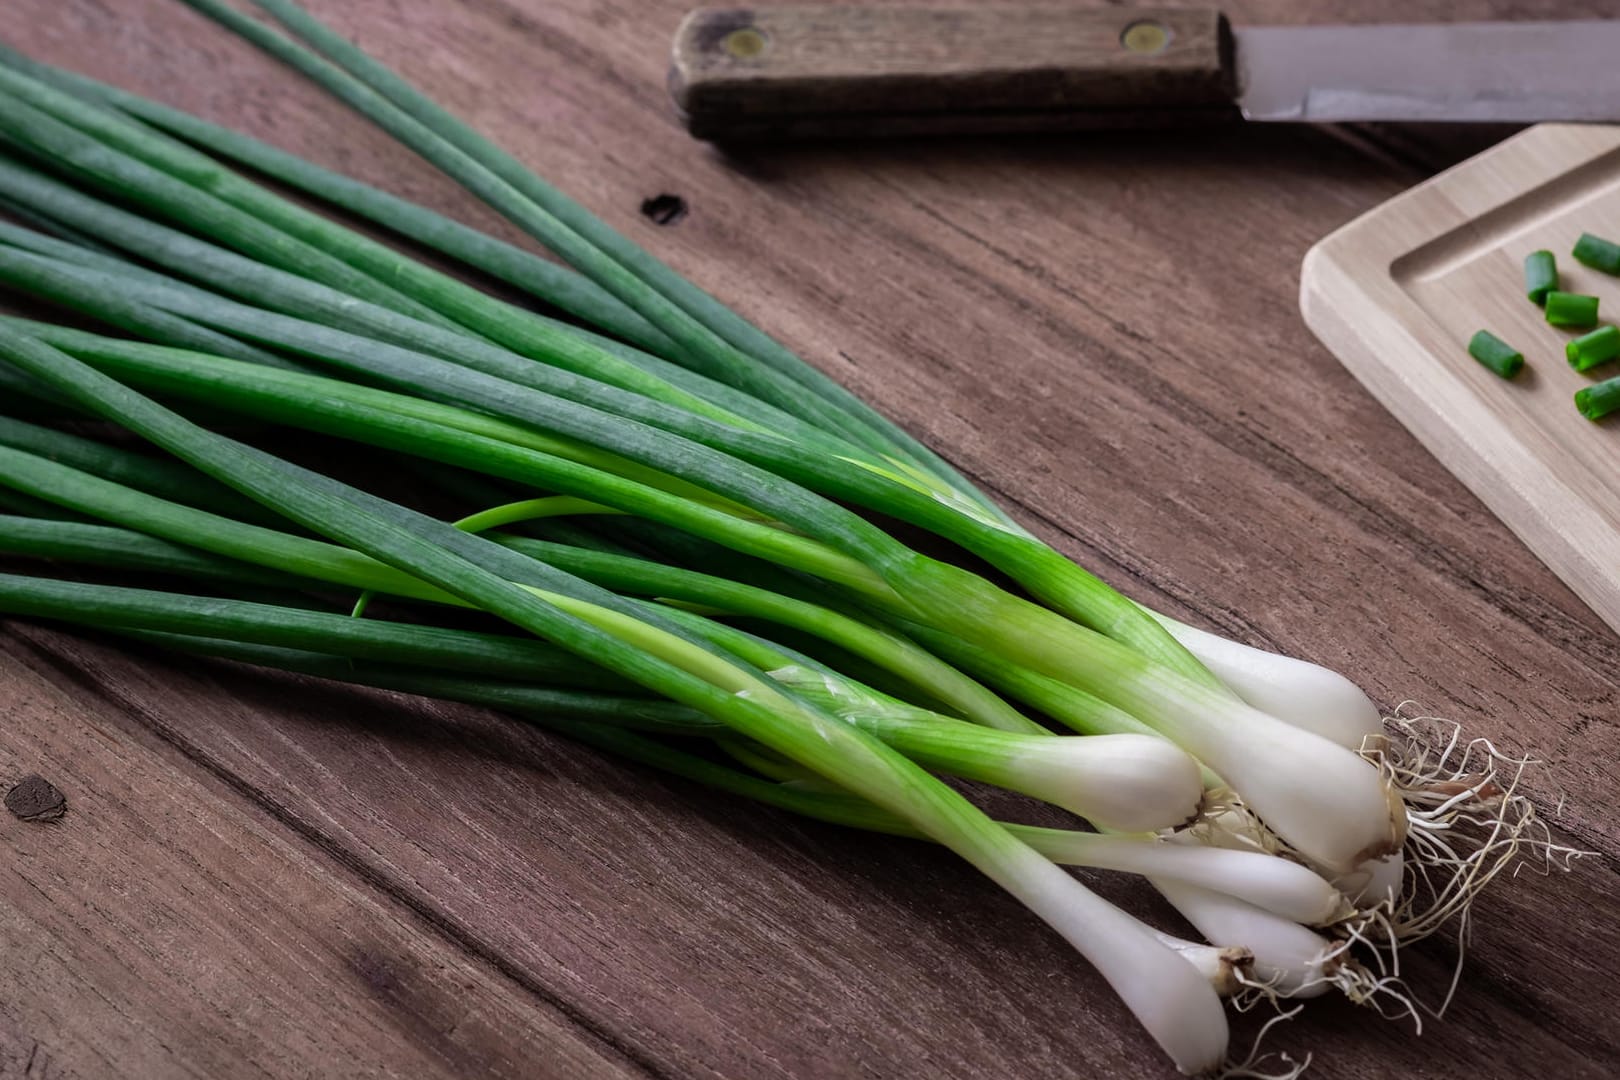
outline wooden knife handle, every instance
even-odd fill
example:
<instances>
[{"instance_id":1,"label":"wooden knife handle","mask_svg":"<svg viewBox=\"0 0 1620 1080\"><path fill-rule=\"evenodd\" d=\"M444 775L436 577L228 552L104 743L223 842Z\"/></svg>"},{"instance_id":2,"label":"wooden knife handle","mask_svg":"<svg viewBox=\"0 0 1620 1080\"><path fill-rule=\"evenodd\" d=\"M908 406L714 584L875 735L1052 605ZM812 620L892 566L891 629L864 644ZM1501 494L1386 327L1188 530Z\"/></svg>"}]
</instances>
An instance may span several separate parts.
<instances>
[{"instance_id":1,"label":"wooden knife handle","mask_svg":"<svg viewBox=\"0 0 1620 1080\"><path fill-rule=\"evenodd\" d=\"M1231 35L1225 17L1213 9L1080 9L1057 7L881 7L816 5L763 8L708 8L690 12L676 33L670 89L691 133L705 139L1043 130L1199 120L1235 115Z\"/></svg>"}]
</instances>

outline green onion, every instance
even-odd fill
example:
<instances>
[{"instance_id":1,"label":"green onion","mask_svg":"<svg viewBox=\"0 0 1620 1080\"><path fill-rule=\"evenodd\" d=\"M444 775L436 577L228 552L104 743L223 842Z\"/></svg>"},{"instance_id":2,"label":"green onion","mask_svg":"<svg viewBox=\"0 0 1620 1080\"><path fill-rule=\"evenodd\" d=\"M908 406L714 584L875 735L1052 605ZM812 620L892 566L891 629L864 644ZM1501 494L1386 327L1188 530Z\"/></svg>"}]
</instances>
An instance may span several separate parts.
<instances>
[{"instance_id":1,"label":"green onion","mask_svg":"<svg viewBox=\"0 0 1620 1080\"><path fill-rule=\"evenodd\" d=\"M914 823L933 838L947 844L1023 901L1097 965L1179 1066L1190 1073L1216 1068L1225 1057L1228 1029L1217 995L1195 968L1159 943L1141 923L1103 901L894 750L777 689L762 675L647 621L641 608L588 590L566 575L527 570L549 587L528 591L500 575L510 564L492 544L207 432L36 340L0 326L0 355L84 406L149 438L210 475L260 498L295 520L536 634L733 726L741 733Z\"/></svg>"},{"instance_id":2,"label":"green onion","mask_svg":"<svg viewBox=\"0 0 1620 1080\"><path fill-rule=\"evenodd\" d=\"M1548 323L1555 326L1580 328L1592 326L1597 322L1599 299L1594 296L1553 291L1547 294L1545 306L1545 318Z\"/></svg>"},{"instance_id":3,"label":"green onion","mask_svg":"<svg viewBox=\"0 0 1620 1080\"><path fill-rule=\"evenodd\" d=\"M1481 330L1476 332L1470 340L1468 347L1469 354L1496 374L1504 378L1512 378L1523 368L1524 359L1521 353L1488 331Z\"/></svg>"},{"instance_id":4,"label":"green onion","mask_svg":"<svg viewBox=\"0 0 1620 1080\"><path fill-rule=\"evenodd\" d=\"M1525 257L1524 264L1525 285L1528 298L1538 305L1544 304L1548 293L1558 289L1558 274L1554 255L1548 250L1538 250Z\"/></svg>"},{"instance_id":5,"label":"green onion","mask_svg":"<svg viewBox=\"0 0 1620 1080\"><path fill-rule=\"evenodd\" d=\"M942 843L997 882L1088 956L1184 1072L1230 1068L1221 995L1254 977L1293 997L1337 987L1358 1001L1388 990L1312 927L1342 920L1347 941L1416 939L1465 906L1518 845L1520 797L1473 797L1424 746L1385 741L1374 705L1342 675L1220 638L1142 608L1032 536L921 444L607 226L287 0L259 2L315 52L215 0L185 0L344 98L577 268L569 272L402 201L161 105L0 52L0 201L34 229L0 224L0 282L147 340L133 341L0 316L0 554L145 576L153 588L56 581L40 570L0 575L0 611L57 621L191 654L505 709L610 752L815 818ZM521 286L609 336L517 308L271 191L226 163L237 162ZM1146 875L1212 944L1159 935L1058 869L1059 862ZM1119 835L1030 828L994 821L934 772L1046 800ZM101 420L166 457L42 426L36 402ZM1402 902L1409 870L1439 894L1433 913ZM1551 291L1549 322L1590 301ZM1484 333L1485 364L1523 358ZM1555 286L1556 266L1536 252L1526 269ZM1609 348L1591 334L1572 344L1571 358ZM252 446L223 434L248 422Z\"/></svg>"},{"instance_id":6,"label":"green onion","mask_svg":"<svg viewBox=\"0 0 1620 1080\"><path fill-rule=\"evenodd\" d=\"M1577 390L1574 396L1576 406L1583 416L1590 420L1596 421L1620 408L1620 377L1616 377Z\"/></svg>"},{"instance_id":7,"label":"green onion","mask_svg":"<svg viewBox=\"0 0 1620 1080\"><path fill-rule=\"evenodd\" d=\"M1612 325L1605 326L1567 342L1565 348L1567 360L1576 371L1583 372L1620 356L1620 329Z\"/></svg>"},{"instance_id":8,"label":"green onion","mask_svg":"<svg viewBox=\"0 0 1620 1080\"><path fill-rule=\"evenodd\" d=\"M1589 233L1583 233L1577 241L1572 252L1575 259L1583 264L1609 274L1620 274L1620 246L1612 242Z\"/></svg>"}]
</instances>

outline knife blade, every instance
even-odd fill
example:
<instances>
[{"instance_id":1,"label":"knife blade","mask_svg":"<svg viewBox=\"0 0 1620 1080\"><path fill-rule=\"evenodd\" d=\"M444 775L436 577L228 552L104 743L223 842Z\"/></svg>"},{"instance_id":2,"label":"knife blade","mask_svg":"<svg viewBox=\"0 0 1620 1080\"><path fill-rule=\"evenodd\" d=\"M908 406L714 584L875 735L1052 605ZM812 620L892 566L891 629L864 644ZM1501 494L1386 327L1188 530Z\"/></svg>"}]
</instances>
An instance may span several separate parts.
<instances>
[{"instance_id":1,"label":"knife blade","mask_svg":"<svg viewBox=\"0 0 1620 1080\"><path fill-rule=\"evenodd\" d=\"M1620 80L1615 50L1620 47L1620 21L1571 21L1567 22L1480 23L1347 26L1265 27L1234 31L1240 108L1248 120L1330 122L1367 121L1525 122L1620 120Z\"/></svg>"},{"instance_id":2,"label":"knife blade","mask_svg":"<svg viewBox=\"0 0 1620 1080\"><path fill-rule=\"evenodd\" d=\"M1214 9L906 8L808 5L750 9L700 9L688 15L675 35L670 90L691 133L711 139L1058 130L1233 120L1315 122L1374 121L1620 121L1620 21L1527 22L1234 28Z\"/></svg>"}]
</instances>

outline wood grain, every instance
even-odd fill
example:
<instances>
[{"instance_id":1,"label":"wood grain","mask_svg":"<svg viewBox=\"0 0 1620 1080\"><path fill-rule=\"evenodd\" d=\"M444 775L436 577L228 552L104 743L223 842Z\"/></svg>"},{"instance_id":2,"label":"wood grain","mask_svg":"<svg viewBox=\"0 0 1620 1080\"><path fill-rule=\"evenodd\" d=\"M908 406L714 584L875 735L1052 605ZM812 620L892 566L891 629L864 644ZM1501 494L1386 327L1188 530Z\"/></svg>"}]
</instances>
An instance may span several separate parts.
<instances>
[{"instance_id":1,"label":"wood grain","mask_svg":"<svg viewBox=\"0 0 1620 1080\"><path fill-rule=\"evenodd\" d=\"M1614 872L1619 868L1617 638L1315 342L1295 311L1296 267L1314 240L1419 178L1413 158L1391 162L1311 129L851 145L715 154L684 134L661 86L669 41L685 3L331 0L310 6L497 140L967 468L1041 533L1127 591L1182 618L1344 669L1388 705L1410 696L1517 751L1535 750L1553 763L1533 783L1569 838L1603 853L1574 876L1510 882L1479 909L1465 982L1447 1017L1422 1035L1325 1002L1277 1037L1279 1047L1318 1051L1312 1076L1505 1078L1536 1071L1576 1078L1612 1076ZM1172 1076L1085 965L969 872L931 849L799 823L627 768L479 713L147 656L20 626L12 646L55 666L6 667L0 702L55 691L72 672L75 708L96 708L110 745L148 744L175 776L152 775L188 814L276 823L297 895L349 895L404 925L427 927L450 956L511 983L510 1001L544 1001L616 1062L668 1077ZM513 234L405 151L170 0L8 0L0 28L19 47L224 121L507 236ZM213 1012L156 1006L135 1020L86 1006L77 987L121 984L119 963L88 953L69 987L35 989L58 1060L90 1060L99 1040L149 1038L233 1064L252 1060L232 1025ZM1510 15L1508 5L1375 2L1355 7L1356 19ZM1453 951L1437 940L1404 957L1412 984L1431 1001L1444 996ZM1341 19L1351 13L1326 3L1231 5L1234 22ZM285 1058L287 1075L321 1075L324 1056L356 1042L326 1026ZM44 721L14 709L0 720L0 740L22 771L50 772L14 755ZM642 200L665 191L685 198L690 214L667 229L639 216ZM77 883L64 859L62 891L84 905L109 903L107 882ZM182 887L134 862L127 883L164 898ZM1108 896L1163 914L1135 882L1108 881ZM95 824L72 785L63 829ZM235 919L232 898L215 895L196 910ZM326 992L368 1000L333 969Z\"/></svg>"},{"instance_id":2,"label":"wood grain","mask_svg":"<svg viewBox=\"0 0 1620 1080\"><path fill-rule=\"evenodd\" d=\"M1068 130L1154 121L1160 124L1236 118L1231 34L1223 16L1211 9L1082 9L1049 5L1022 7L800 5L695 9L677 28L672 54L670 89L691 133L707 139Z\"/></svg>"},{"instance_id":3,"label":"wood grain","mask_svg":"<svg viewBox=\"0 0 1620 1080\"><path fill-rule=\"evenodd\" d=\"M428 924L339 872L336 860L233 791L232 784L173 751L72 671L13 637L0 654L0 685L7 686L7 735L0 743L0 776L35 769L71 792L69 811L54 823L0 819L0 950L7 974L0 995L0 1077L287 1077L638 1076L641 1071L548 1004L468 956Z\"/></svg>"}]
</instances>

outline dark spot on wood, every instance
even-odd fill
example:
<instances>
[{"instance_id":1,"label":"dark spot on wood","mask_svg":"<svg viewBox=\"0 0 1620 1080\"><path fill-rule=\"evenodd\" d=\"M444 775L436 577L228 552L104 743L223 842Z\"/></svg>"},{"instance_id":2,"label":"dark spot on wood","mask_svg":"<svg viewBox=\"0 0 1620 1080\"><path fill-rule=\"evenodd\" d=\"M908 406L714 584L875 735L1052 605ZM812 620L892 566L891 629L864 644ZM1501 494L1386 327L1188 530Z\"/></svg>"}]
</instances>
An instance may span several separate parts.
<instances>
[{"instance_id":1,"label":"dark spot on wood","mask_svg":"<svg viewBox=\"0 0 1620 1080\"><path fill-rule=\"evenodd\" d=\"M395 997L401 985L393 967L387 959L371 952L362 950L349 957L349 966L375 996L387 999Z\"/></svg>"},{"instance_id":2,"label":"dark spot on wood","mask_svg":"<svg viewBox=\"0 0 1620 1080\"><path fill-rule=\"evenodd\" d=\"M642 214L660 226L672 225L683 219L688 213L688 205L681 196L667 193L663 193L644 200L639 208Z\"/></svg>"},{"instance_id":3,"label":"dark spot on wood","mask_svg":"<svg viewBox=\"0 0 1620 1080\"><path fill-rule=\"evenodd\" d=\"M4 798L4 805L14 816L25 821L50 821L61 817L68 806L64 794L48 781L37 775L30 775L10 789Z\"/></svg>"}]
</instances>

